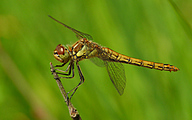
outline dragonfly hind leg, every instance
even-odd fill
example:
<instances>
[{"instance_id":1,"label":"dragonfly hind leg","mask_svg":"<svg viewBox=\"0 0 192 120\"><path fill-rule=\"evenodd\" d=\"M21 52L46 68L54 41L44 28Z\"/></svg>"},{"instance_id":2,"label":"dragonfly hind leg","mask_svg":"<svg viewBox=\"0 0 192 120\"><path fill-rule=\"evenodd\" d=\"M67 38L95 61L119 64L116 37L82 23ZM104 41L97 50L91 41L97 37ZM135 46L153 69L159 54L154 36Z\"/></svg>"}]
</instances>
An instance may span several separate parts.
<instances>
[{"instance_id":1,"label":"dragonfly hind leg","mask_svg":"<svg viewBox=\"0 0 192 120\"><path fill-rule=\"evenodd\" d=\"M80 81L78 85L67 93L67 97L69 100L68 95L69 93L73 91L73 92L70 97L70 101L72 97L80 85L84 83L84 77L82 73L81 69L77 61L76 63L78 70L80 78Z\"/></svg>"}]
</instances>

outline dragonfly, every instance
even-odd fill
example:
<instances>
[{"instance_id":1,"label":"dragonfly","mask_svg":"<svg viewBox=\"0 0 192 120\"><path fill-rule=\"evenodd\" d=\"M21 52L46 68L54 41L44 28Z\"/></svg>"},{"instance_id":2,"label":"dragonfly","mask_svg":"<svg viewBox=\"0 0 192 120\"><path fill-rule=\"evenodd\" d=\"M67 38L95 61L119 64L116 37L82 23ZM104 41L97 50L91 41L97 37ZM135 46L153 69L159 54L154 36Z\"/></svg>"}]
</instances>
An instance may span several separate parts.
<instances>
[{"instance_id":1,"label":"dragonfly","mask_svg":"<svg viewBox=\"0 0 192 120\"><path fill-rule=\"evenodd\" d=\"M48 16L51 18L55 21L74 32L79 40L76 42L71 46L69 45L65 46L61 44L58 45L54 51L54 54L53 54L56 59L62 63L61 65L57 65L54 67L62 67L69 63L66 70L65 71L58 69L55 70L61 71L57 73L65 76L59 78L63 78L70 79L74 77L74 64L76 64L78 72L80 77L80 81L79 84L70 91L66 94L68 94L73 91L73 92L70 97L70 100L78 88L85 80L79 64L79 62L85 59L89 59L98 66L102 67L106 67L109 76L113 84L120 95L124 94L124 90L126 85L126 79L124 67L122 63L134 65L143 67L153 69L164 71L173 71L175 72L179 70L178 68L172 65L148 61L143 60L130 57L119 53L109 48L105 47L102 46L92 41L93 39L91 35L81 32L59 21L51 16Z\"/></svg>"}]
</instances>

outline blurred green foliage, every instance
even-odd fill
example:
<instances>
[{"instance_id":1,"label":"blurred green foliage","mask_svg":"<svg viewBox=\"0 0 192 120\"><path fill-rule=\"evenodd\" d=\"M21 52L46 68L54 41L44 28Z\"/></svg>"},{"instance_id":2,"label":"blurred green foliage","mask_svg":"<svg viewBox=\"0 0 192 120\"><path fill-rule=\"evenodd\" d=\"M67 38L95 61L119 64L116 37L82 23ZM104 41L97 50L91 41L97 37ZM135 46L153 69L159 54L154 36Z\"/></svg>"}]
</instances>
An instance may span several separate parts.
<instances>
[{"instance_id":1,"label":"blurred green foliage","mask_svg":"<svg viewBox=\"0 0 192 120\"><path fill-rule=\"evenodd\" d=\"M126 55L141 59L172 64L181 69L177 72L167 72L148 69L129 65L125 65L127 84L124 94L120 96L111 82L106 70L95 65L88 60L80 61L80 65L85 77L85 82L77 91L72 100L72 102L79 112L82 118L88 120L100 120L104 119L117 120L192 120L192 73L192 63L192 33L191 29L192 21L191 8L192 4L192 0L176 0L172 1L166 0L86 0L56 0L52 1L44 0L35 1L21 0L1 0L0 3L0 109L0 119L5 120L18 120L41 119L51 120L58 119L70 119L67 108L57 85L51 74L49 64L51 61L54 65L60 64L53 56L53 51L58 44L72 44L78 40L73 33L48 17L50 15L70 26L78 30L92 35L94 39L93 41ZM64 86L68 91L78 84L79 78L76 67L75 78L68 80L62 80Z\"/></svg>"}]
</instances>

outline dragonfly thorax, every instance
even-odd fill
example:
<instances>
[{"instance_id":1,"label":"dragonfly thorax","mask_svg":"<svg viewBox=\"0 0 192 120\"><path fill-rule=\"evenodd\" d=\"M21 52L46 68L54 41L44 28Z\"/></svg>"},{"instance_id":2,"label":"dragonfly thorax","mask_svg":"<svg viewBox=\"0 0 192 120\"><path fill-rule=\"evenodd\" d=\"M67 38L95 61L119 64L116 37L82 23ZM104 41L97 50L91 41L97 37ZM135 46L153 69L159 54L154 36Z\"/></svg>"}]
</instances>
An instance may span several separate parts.
<instances>
[{"instance_id":1,"label":"dragonfly thorax","mask_svg":"<svg viewBox=\"0 0 192 120\"><path fill-rule=\"evenodd\" d=\"M68 49L63 46L64 45L59 44L54 51L54 57L59 61L63 63L67 63L69 61L70 57L70 55Z\"/></svg>"}]
</instances>

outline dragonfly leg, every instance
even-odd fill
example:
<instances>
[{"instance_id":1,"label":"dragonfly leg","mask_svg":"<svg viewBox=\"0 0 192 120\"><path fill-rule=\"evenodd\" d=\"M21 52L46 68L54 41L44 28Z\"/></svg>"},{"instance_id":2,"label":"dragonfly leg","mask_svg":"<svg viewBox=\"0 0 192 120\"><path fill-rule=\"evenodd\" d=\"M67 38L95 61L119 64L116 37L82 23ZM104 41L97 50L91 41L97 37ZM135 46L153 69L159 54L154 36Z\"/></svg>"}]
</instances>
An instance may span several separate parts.
<instances>
[{"instance_id":1,"label":"dragonfly leg","mask_svg":"<svg viewBox=\"0 0 192 120\"><path fill-rule=\"evenodd\" d=\"M62 63L64 64L53 66L56 67L62 67L67 63Z\"/></svg>"},{"instance_id":2,"label":"dragonfly leg","mask_svg":"<svg viewBox=\"0 0 192 120\"><path fill-rule=\"evenodd\" d=\"M72 75L73 76L67 77L58 77L61 78L65 78L69 79L74 77L74 63L72 62L70 62L69 67L69 72L67 74L63 73L58 73L57 71L57 74L64 75L68 76L71 75L72 72ZM68 71L67 69L66 71ZM72 71L71 70L72 68Z\"/></svg>"},{"instance_id":3,"label":"dragonfly leg","mask_svg":"<svg viewBox=\"0 0 192 120\"><path fill-rule=\"evenodd\" d=\"M84 84L84 77L82 73L81 69L77 61L76 63L78 70L80 78L80 81L78 85L70 91L67 93L67 97L69 100L68 95L69 93L73 91L73 92L70 97L70 101L72 97L78 88L83 82Z\"/></svg>"},{"instance_id":4,"label":"dragonfly leg","mask_svg":"<svg viewBox=\"0 0 192 120\"><path fill-rule=\"evenodd\" d=\"M57 65L53 67L63 67L66 63L61 64L63 65ZM66 71L58 70L60 69L54 69L62 72L67 72L69 68L68 69L67 67ZM70 63L68 66L69 67Z\"/></svg>"},{"instance_id":5,"label":"dragonfly leg","mask_svg":"<svg viewBox=\"0 0 192 120\"><path fill-rule=\"evenodd\" d=\"M63 72L65 73L69 71L68 70L70 71L71 69L72 62L70 62L66 70L64 71L59 69L55 69L58 71ZM63 64L62 63L62 65L63 65ZM69 72L69 73L70 73L70 72Z\"/></svg>"}]
</instances>

